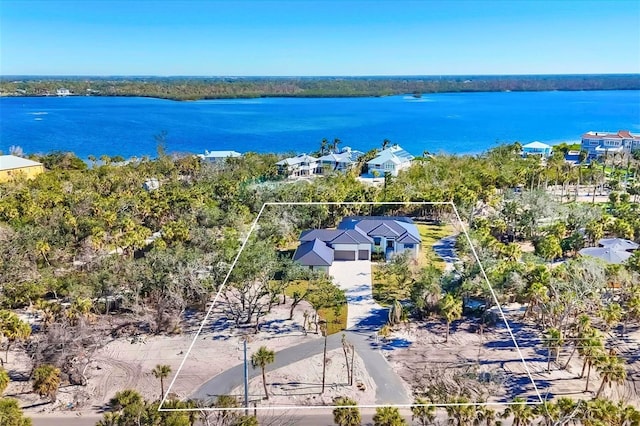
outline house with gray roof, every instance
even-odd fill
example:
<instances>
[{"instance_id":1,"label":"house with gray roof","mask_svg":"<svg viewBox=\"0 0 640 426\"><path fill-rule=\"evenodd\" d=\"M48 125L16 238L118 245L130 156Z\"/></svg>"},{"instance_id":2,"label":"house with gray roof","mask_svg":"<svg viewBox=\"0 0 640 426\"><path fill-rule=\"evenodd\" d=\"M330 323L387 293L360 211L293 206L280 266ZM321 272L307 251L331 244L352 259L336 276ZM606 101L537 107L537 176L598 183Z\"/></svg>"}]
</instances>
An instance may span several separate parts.
<instances>
[{"instance_id":1,"label":"house with gray roof","mask_svg":"<svg viewBox=\"0 0 640 426\"><path fill-rule=\"evenodd\" d=\"M365 153L352 149L348 147L344 147L341 152L331 152L318 158L318 172L325 174L335 172L344 172L349 170L357 164L357 159Z\"/></svg>"},{"instance_id":2,"label":"house with gray roof","mask_svg":"<svg viewBox=\"0 0 640 426\"><path fill-rule=\"evenodd\" d=\"M409 168L412 162L415 157L397 145L394 145L383 150L373 159L367 162L368 170L369 174L376 174L383 176L388 173L396 177L401 170Z\"/></svg>"},{"instance_id":3,"label":"house with gray roof","mask_svg":"<svg viewBox=\"0 0 640 426\"><path fill-rule=\"evenodd\" d=\"M417 258L421 247L421 238L417 228L411 219L403 217L367 216L353 216L344 218L336 229L316 229L303 231L300 236L300 245L294 254L295 261L314 270L326 270L335 261L370 260L372 253L381 253L388 259L397 254L409 252L412 258Z\"/></svg>"},{"instance_id":4,"label":"house with gray roof","mask_svg":"<svg viewBox=\"0 0 640 426\"><path fill-rule=\"evenodd\" d=\"M324 242L317 238L312 240L302 242L294 254L294 260L301 264L310 268L311 270L327 272L329 267L334 261L334 250L331 248Z\"/></svg>"}]
</instances>

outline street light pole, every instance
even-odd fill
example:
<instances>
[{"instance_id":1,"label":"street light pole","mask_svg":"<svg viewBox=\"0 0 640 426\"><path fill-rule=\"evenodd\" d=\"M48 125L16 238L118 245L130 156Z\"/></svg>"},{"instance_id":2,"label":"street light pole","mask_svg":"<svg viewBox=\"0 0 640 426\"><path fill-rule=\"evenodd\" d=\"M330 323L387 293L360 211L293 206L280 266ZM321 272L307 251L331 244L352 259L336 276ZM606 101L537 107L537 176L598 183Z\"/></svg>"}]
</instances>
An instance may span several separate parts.
<instances>
[{"instance_id":1,"label":"street light pole","mask_svg":"<svg viewBox=\"0 0 640 426\"><path fill-rule=\"evenodd\" d=\"M323 394L325 390L326 365L327 340L327 334L328 329L327 327L327 323L324 319L320 323L320 328L324 336L324 341L323 362L322 385L321 394Z\"/></svg>"},{"instance_id":2,"label":"street light pole","mask_svg":"<svg viewBox=\"0 0 640 426\"><path fill-rule=\"evenodd\" d=\"M243 340L244 360L244 397L245 415L248 416L249 414L248 387L248 373L247 350L247 339L246 336Z\"/></svg>"}]
</instances>

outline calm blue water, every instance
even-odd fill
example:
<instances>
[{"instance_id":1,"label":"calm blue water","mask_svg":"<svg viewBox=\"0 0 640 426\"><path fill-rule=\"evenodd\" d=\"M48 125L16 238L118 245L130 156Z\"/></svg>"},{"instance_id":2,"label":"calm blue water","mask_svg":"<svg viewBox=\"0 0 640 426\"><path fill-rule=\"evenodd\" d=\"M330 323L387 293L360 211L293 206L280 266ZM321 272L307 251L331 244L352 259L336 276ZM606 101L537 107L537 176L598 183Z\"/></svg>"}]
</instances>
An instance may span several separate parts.
<instances>
[{"instance_id":1,"label":"calm blue water","mask_svg":"<svg viewBox=\"0 0 640 426\"><path fill-rule=\"evenodd\" d=\"M385 137L417 156L424 152L479 153L498 143L518 141L525 143L536 140L548 143L579 140L582 133L589 130L612 131L623 129L640 132L640 91L535 92L436 94L417 99L406 96L375 98L339 98L317 99L273 98L242 100L217 100L182 102L144 98L70 97L0 98L0 149L6 153L11 145L21 146L26 153L60 150L72 151L84 159L89 155L156 156L155 135L166 130L167 151L201 153L205 150L231 149L242 152L310 152L318 149L321 138L340 138L343 145L364 151L379 146Z\"/></svg>"}]
</instances>

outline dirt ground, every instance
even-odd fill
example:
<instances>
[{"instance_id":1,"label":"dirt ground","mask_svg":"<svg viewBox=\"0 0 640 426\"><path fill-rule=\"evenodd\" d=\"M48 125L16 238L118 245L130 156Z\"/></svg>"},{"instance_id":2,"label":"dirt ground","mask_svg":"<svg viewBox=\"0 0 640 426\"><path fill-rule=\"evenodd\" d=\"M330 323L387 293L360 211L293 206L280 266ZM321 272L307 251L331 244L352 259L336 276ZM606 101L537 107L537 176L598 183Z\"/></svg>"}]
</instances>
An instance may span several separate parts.
<instances>
[{"instance_id":1,"label":"dirt ground","mask_svg":"<svg viewBox=\"0 0 640 426\"><path fill-rule=\"evenodd\" d=\"M340 396L345 396L357 401L359 405L375 404L375 383L369 376L360 357L356 355L354 359L354 379L353 386L348 386L344 354L341 348L327 352L327 362L325 384L325 392L321 395L322 385L322 354L291 364L285 368L271 371L267 368L267 386L270 396L268 401L264 400L264 390L261 375L249 381L249 399L263 406L331 405L334 398ZM239 396L243 393L243 388L237 388L231 393Z\"/></svg>"},{"instance_id":2,"label":"dirt ground","mask_svg":"<svg viewBox=\"0 0 640 426\"><path fill-rule=\"evenodd\" d=\"M117 392L127 388L137 389L145 398L158 399L160 395L160 382L150 372L158 363L171 366L171 373L165 380L165 391L169 388L192 343L203 316L199 315L190 319L183 327L183 334L175 336L144 336L112 339L94 353L84 372L87 379L87 386L73 386L63 383L53 404L31 393L31 382L26 380L31 368L31 360L21 352L11 350L7 366L13 379L4 395L18 398L26 413L74 412L79 413L98 412L104 409L109 400ZM355 372L356 382L362 382L364 391L337 384L345 382L344 356L341 350L329 352L325 395L320 399L321 367L321 358L315 357L288 366L286 371L269 372L268 379L275 396L269 403L295 404L296 399L300 401L300 405L307 405L315 400L329 403L334 396L341 395L357 394L359 400L373 400L375 396L375 386L364 368L360 358L356 357ZM178 376L169 392L180 399L186 398L206 381L225 370L243 362L241 330L231 330L221 327L214 314L196 340ZM305 335L302 328L303 312L312 308L302 301L294 312L294 320L288 320L289 306L285 305L275 306L270 314L265 317L259 334L250 334L247 353L253 353L262 345L276 351L322 337L311 332ZM261 380L252 380L251 392L258 400L263 393ZM285 398L284 393L295 388L300 393L292 399ZM294 381L301 385L290 385Z\"/></svg>"},{"instance_id":3,"label":"dirt ground","mask_svg":"<svg viewBox=\"0 0 640 426\"><path fill-rule=\"evenodd\" d=\"M505 309L510 324L526 363L524 365L503 323L486 329L480 335L478 323L468 319L453 323L449 342L445 343L445 324L436 319L414 324L410 332L400 331L393 333L392 338L410 340L411 344L407 348L387 351L387 358L406 382L411 383L415 395L430 395L435 398L468 392L472 399L490 402L505 402L517 397L538 401L538 391L542 398L569 397L575 399L590 399L596 394L602 380L594 368L591 373L589 392L584 392L587 378L579 378L584 360L575 353L566 369L563 368L571 353L572 346L563 346L558 363L551 362L551 371L547 373L547 349L543 347L539 333L534 324L520 322L522 307L515 305ZM620 348L619 355L626 361L627 379L624 385L613 385L604 389L602 396L640 406L640 330L633 330L625 337L623 342L612 340L610 344Z\"/></svg>"},{"instance_id":4,"label":"dirt ground","mask_svg":"<svg viewBox=\"0 0 640 426\"><path fill-rule=\"evenodd\" d=\"M591 373L589 392L584 392L586 380L579 377L583 360L576 353L567 369L562 369L571 351L570 345L562 349L559 364L551 363L551 373L547 373L547 350L542 345L539 331L532 322L522 323L520 319L524 308L518 305L504 307L526 363L522 362L503 323L479 331L479 324L471 318L452 323L450 341L444 342L445 324L438 319L411 323L410 327L397 330L381 347L384 355L401 377L410 384L416 395L431 395L435 398L469 389L473 399L500 403L518 397L536 400L538 396L529 376L528 369L541 396L550 398L563 396L585 399L592 398L602 381L595 369ZM30 361L22 351L10 351L7 368L13 379L4 395L19 399L27 414L58 412L99 412L116 392L128 388L136 388L145 398L158 399L160 392L160 383L150 372L158 364L169 364L173 370L165 382L165 389L169 388L192 342L202 317L190 318L179 336L147 336L113 339L96 351L84 372L88 382L86 386L61 385L56 403L50 404L30 392L31 384L27 379L31 366ZM268 401L262 401L263 391L260 375L250 382L250 391L253 399L261 405L307 405L330 404L334 396L350 396L365 405L374 403L376 387L357 355L355 366L355 386L345 386L346 376L342 349L328 352L326 388L324 395L320 395L322 354L277 370L267 370L268 388L273 397ZM242 362L241 332L231 333L213 319L198 337L170 391L179 398L185 398L210 378L229 368ZM253 336L247 347L250 354L263 345L274 351L321 337L310 332L305 336L302 330L303 312L311 308L302 304L295 311L294 319L288 322L288 305L275 306L259 334ZM626 362L628 378L624 386L615 385L604 388L603 395L640 406L640 327L631 327L623 339L609 333L608 345L615 345Z\"/></svg>"}]
</instances>

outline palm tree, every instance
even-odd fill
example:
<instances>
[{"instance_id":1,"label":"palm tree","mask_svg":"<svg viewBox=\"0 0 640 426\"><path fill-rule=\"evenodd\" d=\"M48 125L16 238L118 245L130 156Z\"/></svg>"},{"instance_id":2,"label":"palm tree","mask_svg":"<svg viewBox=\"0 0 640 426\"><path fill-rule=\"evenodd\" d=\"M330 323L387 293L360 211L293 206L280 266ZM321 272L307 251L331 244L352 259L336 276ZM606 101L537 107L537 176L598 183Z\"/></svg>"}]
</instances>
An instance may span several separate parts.
<instances>
[{"instance_id":1,"label":"palm tree","mask_svg":"<svg viewBox=\"0 0 640 426\"><path fill-rule=\"evenodd\" d=\"M528 314L532 311L534 307L539 305L549 299L548 292L548 287L541 283L537 282L533 282L529 287L526 292L526 296L528 297L529 301L527 308L524 313L522 319L525 319Z\"/></svg>"},{"instance_id":2,"label":"palm tree","mask_svg":"<svg viewBox=\"0 0 640 426\"><path fill-rule=\"evenodd\" d=\"M130 389L126 389L118 392L109 400L109 406L114 410L119 411L126 407L130 405L137 404L142 404L144 401L141 395L137 391Z\"/></svg>"},{"instance_id":3,"label":"palm tree","mask_svg":"<svg viewBox=\"0 0 640 426\"><path fill-rule=\"evenodd\" d=\"M596 363L596 367L602 378L602 382L595 396L596 400L598 398L607 383L611 386L611 383L623 384L626 378L626 370L622 359L615 355L613 350L606 354L602 354L598 359Z\"/></svg>"},{"instance_id":4,"label":"palm tree","mask_svg":"<svg viewBox=\"0 0 640 426\"><path fill-rule=\"evenodd\" d=\"M593 329L590 333L585 333L585 337L580 344L578 350L579 354L584 357L584 361L582 371L580 377L584 377L585 368L588 368L586 380L585 392L588 392L591 367L603 351L603 347L602 336L598 330Z\"/></svg>"},{"instance_id":5,"label":"palm tree","mask_svg":"<svg viewBox=\"0 0 640 426\"><path fill-rule=\"evenodd\" d=\"M7 387L10 381L10 378L7 372L4 368L0 367L0 396L3 394Z\"/></svg>"},{"instance_id":6,"label":"palm tree","mask_svg":"<svg viewBox=\"0 0 640 426\"><path fill-rule=\"evenodd\" d=\"M93 306L91 299L85 298L77 298L71 305L66 312L66 315L72 325L76 325L79 319L85 319L89 318L91 309Z\"/></svg>"},{"instance_id":7,"label":"palm tree","mask_svg":"<svg viewBox=\"0 0 640 426\"><path fill-rule=\"evenodd\" d=\"M581 342L589 336L592 330L591 324L591 320L589 316L585 314L578 315L578 317L576 322L573 327L573 348L571 353L562 369L567 369L572 358L575 353L576 349L581 345Z\"/></svg>"},{"instance_id":8,"label":"palm tree","mask_svg":"<svg viewBox=\"0 0 640 426\"><path fill-rule=\"evenodd\" d=\"M411 408L413 421L418 421L421 426L425 426L433 423L436 417L435 412L436 411L435 406L430 404L427 400L420 398L416 398L414 404Z\"/></svg>"},{"instance_id":9,"label":"palm tree","mask_svg":"<svg viewBox=\"0 0 640 426\"><path fill-rule=\"evenodd\" d=\"M338 150L338 146L341 142L342 141L338 138L334 138L333 142L331 145L332 150L333 152L337 152Z\"/></svg>"},{"instance_id":10,"label":"palm tree","mask_svg":"<svg viewBox=\"0 0 640 426\"><path fill-rule=\"evenodd\" d=\"M398 407L378 407L374 416L373 415L374 426L399 426L406 425L406 421L404 419L400 414Z\"/></svg>"},{"instance_id":11,"label":"palm tree","mask_svg":"<svg viewBox=\"0 0 640 426\"><path fill-rule=\"evenodd\" d=\"M265 399L269 399L268 391L266 383L266 375L265 370L267 365L275 361L275 352L270 350L265 346L261 346L251 357L251 362L254 369L260 366L262 373L263 385L265 393Z\"/></svg>"},{"instance_id":12,"label":"palm tree","mask_svg":"<svg viewBox=\"0 0 640 426\"><path fill-rule=\"evenodd\" d=\"M443 316L447 323L447 327L446 336L445 342L448 342L450 331L450 326L451 322L462 317L462 301L457 299L453 296L451 294L447 294L440 302L439 306L441 315Z\"/></svg>"},{"instance_id":13,"label":"palm tree","mask_svg":"<svg viewBox=\"0 0 640 426\"><path fill-rule=\"evenodd\" d=\"M503 418L513 417L513 426L524 426L531 425L534 418L535 414L531 406L527 405L525 399L517 397L513 401L514 404L508 406L501 415L502 419Z\"/></svg>"},{"instance_id":14,"label":"palm tree","mask_svg":"<svg viewBox=\"0 0 640 426\"><path fill-rule=\"evenodd\" d=\"M320 154L323 155L324 155L327 149L328 145L328 140L325 138L324 137L321 141L320 150Z\"/></svg>"},{"instance_id":15,"label":"palm tree","mask_svg":"<svg viewBox=\"0 0 640 426\"><path fill-rule=\"evenodd\" d=\"M492 409L487 406L476 406L476 419L474 422L474 424L480 425L484 423L485 426L492 426L496 425L496 412Z\"/></svg>"},{"instance_id":16,"label":"palm tree","mask_svg":"<svg viewBox=\"0 0 640 426\"><path fill-rule=\"evenodd\" d=\"M600 310L600 315L605 322L607 329L610 329L613 325L621 320L623 312L621 307L618 303L614 302L607 305L604 309Z\"/></svg>"},{"instance_id":17,"label":"palm tree","mask_svg":"<svg viewBox=\"0 0 640 426\"><path fill-rule=\"evenodd\" d=\"M457 426L463 426L470 425L477 418L476 405L470 404L468 399L464 397L453 398L450 405L446 406L446 410L449 424Z\"/></svg>"},{"instance_id":18,"label":"palm tree","mask_svg":"<svg viewBox=\"0 0 640 426\"><path fill-rule=\"evenodd\" d=\"M544 347L548 348L548 365L547 370L550 374L550 368L551 358L552 351L555 355L555 361L558 362L559 357L560 347L563 342L562 332L558 329L554 327L548 329L543 337L543 343Z\"/></svg>"},{"instance_id":19,"label":"palm tree","mask_svg":"<svg viewBox=\"0 0 640 426\"><path fill-rule=\"evenodd\" d=\"M160 379L161 390L160 397L161 400L164 396L164 378L168 377L168 376L172 370L170 366L168 365L162 365L158 364L152 371L152 373L156 378Z\"/></svg>"},{"instance_id":20,"label":"palm tree","mask_svg":"<svg viewBox=\"0 0 640 426\"><path fill-rule=\"evenodd\" d=\"M636 287L632 289L631 294L625 304L625 318L622 333L624 334L626 330L628 321L640 320L640 287Z\"/></svg>"},{"instance_id":21,"label":"palm tree","mask_svg":"<svg viewBox=\"0 0 640 426\"><path fill-rule=\"evenodd\" d=\"M552 402L545 401L541 404L533 408L535 414L543 418L543 420L539 423L540 425L551 426L555 424L560 417L560 409L558 405Z\"/></svg>"},{"instance_id":22,"label":"palm tree","mask_svg":"<svg viewBox=\"0 0 640 426\"><path fill-rule=\"evenodd\" d=\"M57 393L60 383L60 369L48 364L43 364L34 370L33 377L33 391L42 397L49 397L51 402L55 402Z\"/></svg>"},{"instance_id":23,"label":"palm tree","mask_svg":"<svg viewBox=\"0 0 640 426\"><path fill-rule=\"evenodd\" d=\"M336 407L333 411L334 423L339 426L359 426L361 423L361 415L359 410L356 406L358 402L346 397L336 397L333 402Z\"/></svg>"},{"instance_id":24,"label":"palm tree","mask_svg":"<svg viewBox=\"0 0 640 426\"><path fill-rule=\"evenodd\" d=\"M11 344L18 340L25 340L31 335L31 327L27 322L23 321L14 313L10 311L2 310L4 311L0 311L0 336L6 337L8 341L7 343L5 357L5 363L8 362L8 354Z\"/></svg>"},{"instance_id":25,"label":"palm tree","mask_svg":"<svg viewBox=\"0 0 640 426\"><path fill-rule=\"evenodd\" d=\"M386 149L390 144L391 142L390 140L385 138L382 143L382 150Z\"/></svg>"},{"instance_id":26,"label":"palm tree","mask_svg":"<svg viewBox=\"0 0 640 426\"><path fill-rule=\"evenodd\" d=\"M16 399L10 398L0 398L0 425L13 426L32 426L31 418L25 416Z\"/></svg>"}]
</instances>

